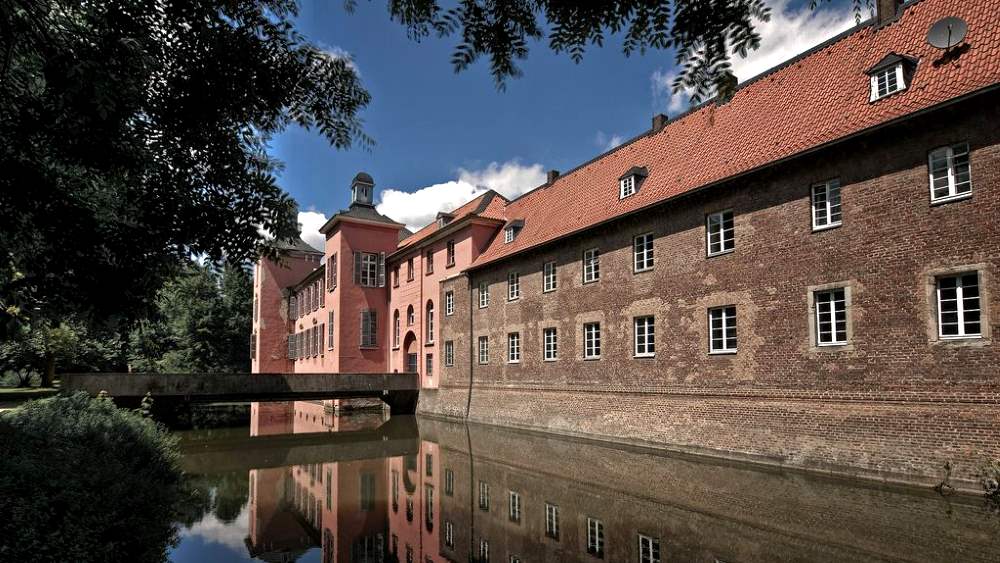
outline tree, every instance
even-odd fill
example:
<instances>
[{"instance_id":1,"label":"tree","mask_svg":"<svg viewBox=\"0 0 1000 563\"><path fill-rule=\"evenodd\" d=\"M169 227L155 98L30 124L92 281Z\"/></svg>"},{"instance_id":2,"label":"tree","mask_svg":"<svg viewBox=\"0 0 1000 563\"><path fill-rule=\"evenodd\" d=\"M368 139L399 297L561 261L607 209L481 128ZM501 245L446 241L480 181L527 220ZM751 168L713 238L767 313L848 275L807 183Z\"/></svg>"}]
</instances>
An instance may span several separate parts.
<instances>
[{"instance_id":1,"label":"tree","mask_svg":"<svg viewBox=\"0 0 1000 563\"><path fill-rule=\"evenodd\" d=\"M0 374L12 373L19 379L18 386L27 386L33 377L38 377L41 387L51 386L58 367L59 371L109 371L117 364L118 334L111 333L103 334L94 332L81 322L70 319L57 324L44 320L38 320L29 325L20 326L0 343Z\"/></svg>"},{"instance_id":2,"label":"tree","mask_svg":"<svg viewBox=\"0 0 1000 563\"><path fill-rule=\"evenodd\" d=\"M371 100L348 61L306 41L291 24L298 10L294 0L193 0L177 2L158 0L8 0L0 4L0 170L0 210L0 328L9 332L28 319L59 319L68 313L125 326L149 312L156 292L192 253L237 263L269 253L261 230L285 240L298 235L294 202L274 182L275 162L265 152L269 137L292 123L320 132L336 148L372 142L362 133L359 113Z\"/></svg>"},{"instance_id":3,"label":"tree","mask_svg":"<svg viewBox=\"0 0 1000 563\"><path fill-rule=\"evenodd\" d=\"M581 2L577 0L460 0L451 8L442 8L436 0L394 0L389 3L390 17L406 27L411 38L420 39L431 34L460 37L451 58L456 71L464 70L483 56L489 59L491 73L501 89L507 79L522 75L516 62L527 58L529 42L548 38L548 46L556 53L567 53L576 62L581 61L588 46L602 46L609 36L622 33L623 51L626 55L651 49L673 49L680 71L673 85L675 91L690 90L693 103L718 95L724 99L732 95L737 83L729 61L733 53L743 57L760 46L760 38L754 23L768 20L770 11L765 0L620 0L601 2ZM874 0L851 0L859 22L864 8L872 9ZM347 0L349 10L356 0ZM812 0L813 7L823 0Z\"/></svg>"},{"instance_id":4,"label":"tree","mask_svg":"<svg viewBox=\"0 0 1000 563\"><path fill-rule=\"evenodd\" d=\"M246 373L249 369L249 341L251 329L252 279L245 269L233 267L217 268L209 264L191 263L187 268L166 283L156 297L156 312L148 319L141 322L131 336L132 340L130 364L134 371L185 373L211 372L216 373Z\"/></svg>"}]
</instances>

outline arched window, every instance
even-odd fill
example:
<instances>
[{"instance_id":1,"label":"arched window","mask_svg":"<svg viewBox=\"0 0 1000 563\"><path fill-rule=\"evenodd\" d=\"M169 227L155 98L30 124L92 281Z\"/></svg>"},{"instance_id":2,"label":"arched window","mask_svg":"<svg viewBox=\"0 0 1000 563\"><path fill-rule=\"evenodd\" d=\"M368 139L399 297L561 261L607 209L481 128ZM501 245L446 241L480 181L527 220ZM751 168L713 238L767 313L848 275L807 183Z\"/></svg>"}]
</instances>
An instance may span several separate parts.
<instances>
[{"instance_id":1,"label":"arched window","mask_svg":"<svg viewBox=\"0 0 1000 563\"><path fill-rule=\"evenodd\" d=\"M411 326L415 323L414 309L412 305L409 305L407 311L407 326Z\"/></svg>"},{"instance_id":2,"label":"arched window","mask_svg":"<svg viewBox=\"0 0 1000 563\"><path fill-rule=\"evenodd\" d=\"M432 301L428 301L426 308L426 343L434 343L434 305Z\"/></svg>"},{"instance_id":3,"label":"arched window","mask_svg":"<svg viewBox=\"0 0 1000 563\"><path fill-rule=\"evenodd\" d=\"M401 329L400 314L398 309L393 312L393 346L397 348L400 344L400 337Z\"/></svg>"}]
</instances>

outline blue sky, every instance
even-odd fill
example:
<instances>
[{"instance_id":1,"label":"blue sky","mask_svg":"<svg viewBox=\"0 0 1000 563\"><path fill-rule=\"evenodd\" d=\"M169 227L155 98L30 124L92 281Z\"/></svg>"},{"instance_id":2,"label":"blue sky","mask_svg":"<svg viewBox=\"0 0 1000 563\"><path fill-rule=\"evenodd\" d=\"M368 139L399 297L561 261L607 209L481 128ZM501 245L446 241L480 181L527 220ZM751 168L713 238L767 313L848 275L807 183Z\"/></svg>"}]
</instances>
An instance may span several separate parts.
<instances>
[{"instance_id":1,"label":"blue sky","mask_svg":"<svg viewBox=\"0 0 1000 563\"><path fill-rule=\"evenodd\" d=\"M438 210L456 206L490 187L512 198L542 183L546 169L568 170L648 128L655 113L677 114L688 106L683 96L671 96L668 86L675 71L672 52L654 51L625 58L619 41L608 41L604 48L591 48L579 65L537 43L521 66L525 76L510 80L505 91L498 91L484 61L457 75L449 62L455 39L430 37L418 43L410 40L402 26L390 21L384 2L358 2L356 12L347 14L340 0L304 0L298 21L299 31L332 53L350 55L374 101L364 112L365 129L378 143L369 153L361 149L334 151L318 134L293 127L273 140L271 153L286 164L278 183L300 203L304 239L316 244L322 239L314 232L330 214L348 205L349 184L356 171L365 170L375 178L379 211L414 227L429 221ZM761 27L764 44L749 60L734 61L738 77L744 80L855 24L848 0L836 0L810 12L807 0L771 0L773 19Z\"/></svg>"}]
</instances>

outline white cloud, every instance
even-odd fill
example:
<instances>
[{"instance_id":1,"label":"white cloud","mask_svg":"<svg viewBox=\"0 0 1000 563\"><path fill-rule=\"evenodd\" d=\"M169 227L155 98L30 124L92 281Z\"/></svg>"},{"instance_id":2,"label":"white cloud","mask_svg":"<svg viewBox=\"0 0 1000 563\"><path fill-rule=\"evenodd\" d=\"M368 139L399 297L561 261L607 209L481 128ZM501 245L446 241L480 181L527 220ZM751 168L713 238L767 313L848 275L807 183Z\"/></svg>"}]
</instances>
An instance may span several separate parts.
<instances>
[{"instance_id":1,"label":"white cloud","mask_svg":"<svg viewBox=\"0 0 1000 563\"><path fill-rule=\"evenodd\" d=\"M387 189L382 192L377 209L380 213L405 224L412 230L419 229L434 220L439 211L450 211L483 193L488 189L492 189L509 198L514 198L544 183L546 176L542 164L523 165L515 160L502 163L492 162L485 168L478 170L458 169L456 179L420 188L411 192L394 189Z\"/></svg>"},{"instance_id":2,"label":"white cloud","mask_svg":"<svg viewBox=\"0 0 1000 563\"><path fill-rule=\"evenodd\" d=\"M603 149L603 151L608 151L622 144L624 139L621 135L615 134L608 135L599 130L595 136L595 144Z\"/></svg>"},{"instance_id":3,"label":"white cloud","mask_svg":"<svg viewBox=\"0 0 1000 563\"><path fill-rule=\"evenodd\" d=\"M747 59L732 53L731 60L733 70L740 83L780 64L842 32L855 25L855 18L850 2L832 7L823 2L815 9L811 9L808 3L801 3L796 7L790 6L792 0L771 0L771 16L768 22L755 22L756 28L761 37L761 44L757 50L749 52ZM677 75L677 71L657 69L651 76L652 95L654 108L660 112L665 105L669 114L675 115L685 110L689 104L691 89L677 94L672 93L672 84Z\"/></svg>"},{"instance_id":4,"label":"white cloud","mask_svg":"<svg viewBox=\"0 0 1000 563\"><path fill-rule=\"evenodd\" d=\"M318 230L327 222L327 217L322 213L310 210L298 213L298 221L301 233L301 238L306 242L318 250L323 250L325 247L325 236Z\"/></svg>"},{"instance_id":5,"label":"white cloud","mask_svg":"<svg viewBox=\"0 0 1000 563\"><path fill-rule=\"evenodd\" d=\"M745 59L737 55L732 58L733 69L738 79L742 82L763 72L854 26L856 22L850 2L832 7L823 2L815 9L811 9L807 1L793 8L790 0L771 0L771 19L767 22L757 22L757 29L761 36L761 43L758 49L749 53Z\"/></svg>"},{"instance_id":6,"label":"white cloud","mask_svg":"<svg viewBox=\"0 0 1000 563\"><path fill-rule=\"evenodd\" d=\"M675 94L672 89L674 80L678 77L676 71L665 71L661 69L657 69L650 77L654 108L658 111L662 111L663 106L666 105L666 110L668 114L673 115L683 112L688 105L690 98L690 88Z\"/></svg>"},{"instance_id":7,"label":"white cloud","mask_svg":"<svg viewBox=\"0 0 1000 563\"><path fill-rule=\"evenodd\" d=\"M214 543L222 545L238 553L244 553L246 549L244 540L247 536L249 527L248 508L244 507L234 522L227 524L221 521L213 514L207 514L190 528L181 530L181 537L194 536L199 537L207 543Z\"/></svg>"}]
</instances>

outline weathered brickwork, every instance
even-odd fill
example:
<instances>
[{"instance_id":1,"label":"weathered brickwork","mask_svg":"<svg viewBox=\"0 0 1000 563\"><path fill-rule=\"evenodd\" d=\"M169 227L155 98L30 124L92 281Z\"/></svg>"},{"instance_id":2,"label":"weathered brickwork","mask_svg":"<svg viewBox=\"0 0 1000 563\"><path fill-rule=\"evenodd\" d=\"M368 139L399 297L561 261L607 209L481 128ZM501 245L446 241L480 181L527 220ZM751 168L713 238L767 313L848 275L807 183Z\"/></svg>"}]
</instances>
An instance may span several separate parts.
<instances>
[{"instance_id":1,"label":"weathered brickwork","mask_svg":"<svg viewBox=\"0 0 1000 563\"><path fill-rule=\"evenodd\" d=\"M999 457L1000 352L993 340L1000 323L1000 131L1000 96L992 92L586 231L443 283L441 291L455 290L457 315L442 319L442 338L456 340L456 366L442 369L440 391L422 396L421 411L453 416L468 409L468 418L492 423L644 441L805 466L929 480L940 478L944 462L953 464L957 478L972 479L975 466L984 456ZM957 341L938 340L934 286L937 274L978 271L982 294L983 338ZM936 147L967 141L970 145L973 197L936 206L929 203L927 152ZM850 287L850 343L845 346L818 348L811 328L810 289L830 284ZM842 187L843 226L814 233L810 213L810 185L837 177ZM737 307L738 353L709 355L707 309L724 304ZM729 209L735 214L735 251L706 258L705 214ZM653 358L633 358L633 317L655 316L656 352ZM633 274L633 237L646 232L654 234L654 270ZM583 360L583 323L601 322L601 359ZM583 284L581 258L586 248L600 249L600 282ZM558 330L558 361L542 361L544 327ZM543 262L557 263L558 289L542 293ZM520 333L521 362L507 363L507 334ZM479 366L474 349L479 336L489 337L490 362ZM508 273L520 273L520 298L507 301ZM490 283L490 307L477 307L479 281Z\"/></svg>"}]
</instances>

